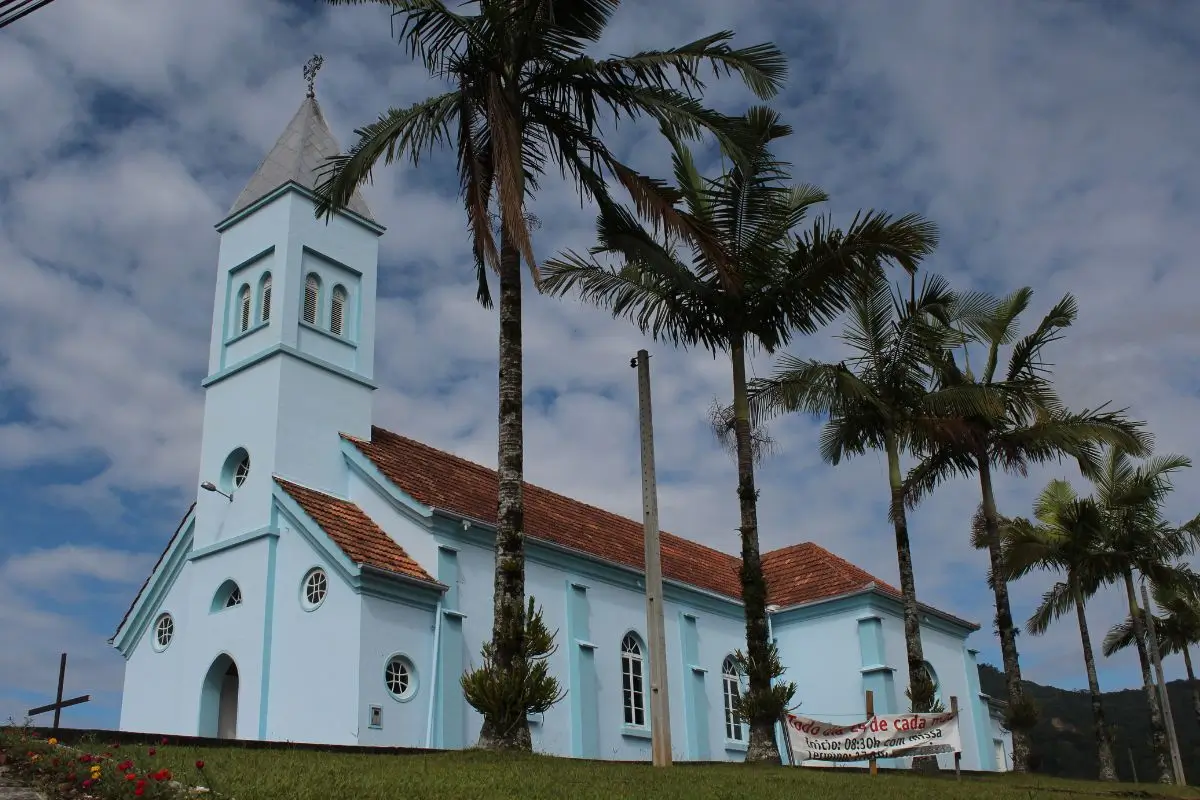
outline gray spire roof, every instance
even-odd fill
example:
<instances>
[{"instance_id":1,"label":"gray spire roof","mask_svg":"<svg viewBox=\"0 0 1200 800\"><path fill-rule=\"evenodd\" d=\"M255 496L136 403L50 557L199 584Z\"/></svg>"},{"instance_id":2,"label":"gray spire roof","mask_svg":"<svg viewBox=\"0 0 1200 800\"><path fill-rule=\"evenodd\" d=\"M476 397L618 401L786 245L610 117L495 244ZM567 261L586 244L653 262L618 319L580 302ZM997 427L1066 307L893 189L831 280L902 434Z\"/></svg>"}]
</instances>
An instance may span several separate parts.
<instances>
[{"instance_id":1,"label":"gray spire roof","mask_svg":"<svg viewBox=\"0 0 1200 800\"><path fill-rule=\"evenodd\" d=\"M325 159L340 154L340 148L323 116L315 97L307 96L280 137L237 198L227 216L236 214L290 181L312 190L319 184L318 173L325 165ZM373 220L372 214L360 193L356 190L347 205L349 210L367 219Z\"/></svg>"}]
</instances>

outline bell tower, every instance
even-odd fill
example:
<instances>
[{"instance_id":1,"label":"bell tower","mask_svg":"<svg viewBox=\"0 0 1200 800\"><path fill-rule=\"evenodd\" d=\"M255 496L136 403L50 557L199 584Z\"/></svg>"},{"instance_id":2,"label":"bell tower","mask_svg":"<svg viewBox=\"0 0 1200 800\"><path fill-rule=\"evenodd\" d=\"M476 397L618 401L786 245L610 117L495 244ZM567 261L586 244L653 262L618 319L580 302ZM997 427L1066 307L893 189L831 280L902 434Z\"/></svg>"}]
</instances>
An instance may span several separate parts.
<instances>
[{"instance_id":1,"label":"bell tower","mask_svg":"<svg viewBox=\"0 0 1200 800\"><path fill-rule=\"evenodd\" d=\"M273 474L335 495L347 492L339 435L371 436L378 238L384 232L357 190L344 210L326 218L315 218L315 188L328 158L341 152L315 97L313 81L322 61L318 55L304 67L309 89L295 114L221 222L216 225L220 241L204 413L195 548L270 526Z\"/></svg>"}]
</instances>

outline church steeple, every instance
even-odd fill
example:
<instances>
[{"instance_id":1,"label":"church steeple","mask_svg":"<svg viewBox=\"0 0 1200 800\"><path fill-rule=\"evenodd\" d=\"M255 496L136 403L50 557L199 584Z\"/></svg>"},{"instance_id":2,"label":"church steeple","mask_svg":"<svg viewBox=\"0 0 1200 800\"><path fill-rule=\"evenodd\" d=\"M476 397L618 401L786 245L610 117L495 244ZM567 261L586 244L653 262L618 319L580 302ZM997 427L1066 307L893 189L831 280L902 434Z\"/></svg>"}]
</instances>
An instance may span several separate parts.
<instances>
[{"instance_id":1,"label":"church steeple","mask_svg":"<svg viewBox=\"0 0 1200 800\"><path fill-rule=\"evenodd\" d=\"M379 238L383 231L357 192L346 209L327 218L315 216L315 189L328 158L341 152L312 93L312 78L320 62L314 59L305 70L310 92L218 227L220 237L208 376L202 381L206 394L199 482L211 482L225 493L199 492L195 540L199 547L271 524L272 475L323 491L344 495L346 479L339 434L370 437Z\"/></svg>"},{"instance_id":2,"label":"church steeple","mask_svg":"<svg viewBox=\"0 0 1200 800\"><path fill-rule=\"evenodd\" d=\"M226 217L232 217L290 182L310 191L320 182L319 174L326 165L326 160L341 153L340 148L322 113L313 88L313 79L323 60L319 55L306 65L305 76L308 81L308 91L299 108L275 144L237 198ZM372 213L360 193L356 189L348 204L348 209L364 219L373 221Z\"/></svg>"}]
</instances>

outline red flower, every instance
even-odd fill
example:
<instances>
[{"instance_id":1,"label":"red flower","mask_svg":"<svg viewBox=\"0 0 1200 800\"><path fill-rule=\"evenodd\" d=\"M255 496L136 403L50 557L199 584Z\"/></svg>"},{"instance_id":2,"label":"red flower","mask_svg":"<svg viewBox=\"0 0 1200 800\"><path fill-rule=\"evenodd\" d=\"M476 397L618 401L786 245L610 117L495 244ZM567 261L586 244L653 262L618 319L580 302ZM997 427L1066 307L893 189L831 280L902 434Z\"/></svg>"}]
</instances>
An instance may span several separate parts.
<instances>
[{"instance_id":1,"label":"red flower","mask_svg":"<svg viewBox=\"0 0 1200 800\"><path fill-rule=\"evenodd\" d=\"M134 792L135 796L142 796L144 793L144 786L136 786Z\"/></svg>"},{"instance_id":2,"label":"red flower","mask_svg":"<svg viewBox=\"0 0 1200 800\"><path fill-rule=\"evenodd\" d=\"M165 736L161 738L160 744L165 746L168 742L167 737L166 738Z\"/></svg>"},{"instance_id":3,"label":"red flower","mask_svg":"<svg viewBox=\"0 0 1200 800\"><path fill-rule=\"evenodd\" d=\"M196 760L195 765L198 770L202 770L205 766L205 762L202 760Z\"/></svg>"},{"instance_id":4,"label":"red flower","mask_svg":"<svg viewBox=\"0 0 1200 800\"><path fill-rule=\"evenodd\" d=\"M55 766L59 766L59 759L57 758L53 758L52 761L52 765Z\"/></svg>"},{"instance_id":5,"label":"red flower","mask_svg":"<svg viewBox=\"0 0 1200 800\"><path fill-rule=\"evenodd\" d=\"M77 775L75 772L72 772L67 775L67 781L74 783L77 779Z\"/></svg>"},{"instance_id":6,"label":"red flower","mask_svg":"<svg viewBox=\"0 0 1200 800\"><path fill-rule=\"evenodd\" d=\"M151 776L154 780L159 781L168 780L171 778L171 774L169 770L164 768L153 774Z\"/></svg>"},{"instance_id":7,"label":"red flower","mask_svg":"<svg viewBox=\"0 0 1200 800\"><path fill-rule=\"evenodd\" d=\"M81 783L82 788L87 789L92 785L93 781L90 779L86 779Z\"/></svg>"},{"instance_id":8,"label":"red flower","mask_svg":"<svg viewBox=\"0 0 1200 800\"><path fill-rule=\"evenodd\" d=\"M92 756L89 754L84 754L78 759L82 763L88 763L92 760Z\"/></svg>"},{"instance_id":9,"label":"red flower","mask_svg":"<svg viewBox=\"0 0 1200 800\"><path fill-rule=\"evenodd\" d=\"M127 759L116 766L119 771L126 771L132 768L133 764L132 760Z\"/></svg>"},{"instance_id":10,"label":"red flower","mask_svg":"<svg viewBox=\"0 0 1200 800\"><path fill-rule=\"evenodd\" d=\"M148 749L148 755L153 757L156 753L156 749L152 747Z\"/></svg>"},{"instance_id":11,"label":"red flower","mask_svg":"<svg viewBox=\"0 0 1200 800\"><path fill-rule=\"evenodd\" d=\"M125 781L132 781L137 779L136 773L130 772L125 774Z\"/></svg>"}]
</instances>

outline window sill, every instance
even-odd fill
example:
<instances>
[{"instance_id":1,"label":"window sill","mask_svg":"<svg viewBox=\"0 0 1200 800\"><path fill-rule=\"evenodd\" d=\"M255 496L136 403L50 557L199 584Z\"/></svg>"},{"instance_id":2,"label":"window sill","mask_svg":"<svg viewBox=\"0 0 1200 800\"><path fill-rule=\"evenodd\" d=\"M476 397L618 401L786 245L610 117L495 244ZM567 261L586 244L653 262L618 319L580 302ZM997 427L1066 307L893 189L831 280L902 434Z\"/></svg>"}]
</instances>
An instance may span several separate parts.
<instances>
[{"instance_id":1,"label":"window sill","mask_svg":"<svg viewBox=\"0 0 1200 800\"><path fill-rule=\"evenodd\" d=\"M544 721L544 714L540 713L530 713L526 715L527 722L534 725L541 725Z\"/></svg>"},{"instance_id":2,"label":"window sill","mask_svg":"<svg viewBox=\"0 0 1200 800\"><path fill-rule=\"evenodd\" d=\"M626 737L646 739L648 740L652 738L651 730L647 727L630 725L626 724L621 727L621 735Z\"/></svg>"},{"instance_id":3,"label":"window sill","mask_svg":"<svg viewBox=\"0 0 1200 800\"><path fill-rule=\"evenodd\" d=\"M261 321L251 326L244 331L239 332L226 339L225 344L227 346L232 344L257 332L265 328L269 325L269 321Z\"/></svg>"},{"instance_id":4,"label":"window sill","mask_svg":"<svg viewBox=\"0 0 1200 800\"><path fill-rule=\"evenodd\" d=\"M748 750L748 744L744 742L732 740L726 740L724 744L724 748L726 751L745 752Z\"/></svg>"},{"instance_id":5,"label":"window sill","mask_svg":"<svg viewBox=\"0 0 1200 800\"><path fill-rule=\"evenodd\" d=\"M312 323L301 320L300 325L301 329L309 330L338 342L350 348L357 348L356 342L344 335L335 334L328 330Z\"/></svg>"}]
</instances>

